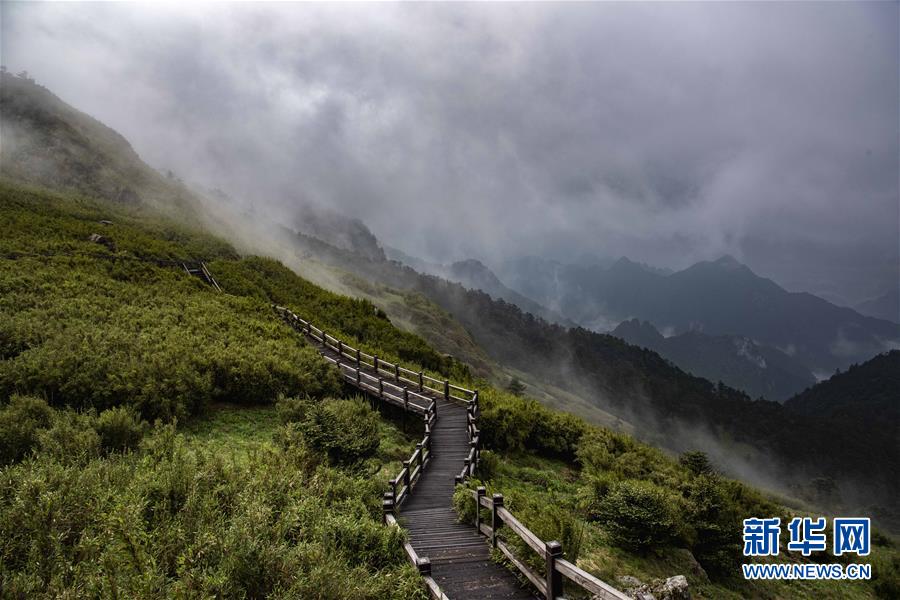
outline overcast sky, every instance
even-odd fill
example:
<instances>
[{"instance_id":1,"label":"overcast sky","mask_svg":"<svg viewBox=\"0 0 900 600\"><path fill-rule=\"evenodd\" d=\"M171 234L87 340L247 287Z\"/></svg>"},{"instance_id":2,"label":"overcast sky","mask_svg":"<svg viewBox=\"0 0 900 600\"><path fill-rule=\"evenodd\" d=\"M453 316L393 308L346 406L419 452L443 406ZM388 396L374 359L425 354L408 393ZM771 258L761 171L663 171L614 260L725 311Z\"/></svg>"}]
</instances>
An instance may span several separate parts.
<instances>
[{"instance_id":1,"label":"overcast sky","mask_svg":"<svg viewBox=\"0 0 900 600\"><path fill-rule=\"evenodd\" d=\"M673 269L728 253L790 288L837 294L854 302L898 285L898 185L900 89L898 78L898 3L721 3L421 5L192 5L50 4L2 3L2 61L12 70L26 69L61 98L123 133L148 163L245 199L262 212L305 200L329 205L362 218L385 243L441 263L472 256L494 263L523 254L539 254L565 260L587 254L628 257Z\"/></svg>"}]
</instances>

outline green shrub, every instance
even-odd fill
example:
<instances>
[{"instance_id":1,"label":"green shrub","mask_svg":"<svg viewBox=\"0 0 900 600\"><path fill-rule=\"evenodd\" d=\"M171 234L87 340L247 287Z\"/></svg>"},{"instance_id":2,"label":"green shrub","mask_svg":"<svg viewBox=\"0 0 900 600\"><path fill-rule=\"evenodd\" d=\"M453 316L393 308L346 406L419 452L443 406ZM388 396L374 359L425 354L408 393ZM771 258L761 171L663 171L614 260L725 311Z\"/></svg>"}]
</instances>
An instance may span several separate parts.
<instances>
[{"instance_id":1,"label":"green shrub","mask_svg":"<svg viewBox=\"0 0 900 600\"><path fill-rule=\"evenodd\" d=\"M480 424L485 446L496 450L520 452L530 450L570 460L574 458L580 440L587 428L583 420L568 414L554 412L544 407L535 400L518 396L492 388L486 388L480 393L481 407Z\"/></svg>"},{"instance_id":2,"label":"green shrub","mask_svg":"<svg viewBox=\"0 0 900 600\"><path fill-rule=\"evenodd\" d=\"M741 517L735 512L733 504L729 500L726 489L717 477L708 475L698 475L689 484L686 491L686 505L683 520L688 530L687 541L696 559L710 575L726 575L734 571L741 555L740 538L739 534Z\"/></svg>"},{"instance_id":3,"label":"green shrub","mask_svg":"<svg viewBox=\"0 0 900 600\"><path fill-rule=\"evenodd\" d=\"M15 395L11 398L8 404L0 407L0 465L14 462L22 459L37 445L39 432L49 427L53 416L53 411L43 399L32 397Z\"/></svg>"},{"instance_id":4,"label":"green shrub","mask_svg":"<svg viewBox=\"0 0 900 600\"><path fill-rule=\"evenodd\" d=\"M500 465L500 459L495 452L488 450L483 450L480 454L477 467L478 477L483 480L491 480L496 474Z\"/></svg>"},{"instance_id":5,"label":"green shrub","mask_svg":"<svg viewBox=\"0 0 900 600\"><path fill-rule=\"evenodd\" d=\"M375 455L380 444L378 416L361 397L353 400L327 399L318 403L311 404L305 418L299 425L306 442L311 448L325 453L333 464L354 465Z\"/></svg>"},{"instance_id":6,"label":"green shrub","mask_svg":"<svg viewBox=\"0 0 900 600\"><path fill-rule=\"evenodd\" d=\"M128 407L118 407L105 410L98 417L94 425L95 429L99 435L101 446L105 452L133 450L137 448L145 432L146 423L142 422L134 410Z\"/></svg>"},{"instance_id":7,"label":"green shrub","mask_svg":"<svg viewBox=\"0 0 900 600\"><path fill-rule=\"evenodd\" d=\"M615 462L617 457L635 448L636 444L633 439L625 435L601 428L592 428L580 439L576 453L576 458L582 469L589 473L598 473L611 468Z\"/></svg>"},{"instance_id":8,"label":"green shrub","mask_svg":"<svg viewBox=\"0 0 900 600\"><path fill-rule=\"evenodd\" d=\"M458 517L459 522L469 524L474 524L475 518L475 512L476 508L474 499L470 488L463 485L457 485L454 492L453 499L453 505Z\"/></svg>"},{"instance_id":9,"label":"green shrub","mask_svg":"<svg viewBox=\"0 0 900 600\"><path fill-rule=\"evenodd\" d=\"M688 451L681 454L679 458L679 464L695 475L710 475L713 471L712 465L707 454L701 451Z\"/></svg>"},{"instance_id":10,"label":"green shrub","mask_svg":"<svg viewBox=\"0 0 900 600\"><path fill-rule=\"evenodd\" d=\"M281 422L286 424L304 421L310 409L312 402L309 398L291 397L287 397L281 394L276 401L276 411Z\"/></svg>"},{"instance_id":11,"label":"green shrub","mask_svg":"<svg viewBox=\"0 0 900 600\"><path fill-rule=\"evenodd\" d=\"M614 544L633 550L644 550L657 548L672 540L675 520L670 507L671 498L655 485L639 481L622 481L613 485L607 495L599 502L596 515L591 515L604 526Z\"/></svg>"},{"instance_id":12,"label":"green shrub","mask_svg":"<svg viewBox=\"0 0 900 600\"><path fill-rule=\"evenodd\" d=\"M90 415L78 413L70 409L62 411L56 411L52 419L52 424L50 428L39 431L37 435L41 455L51 457L59 461L77 463L86 461L99 455L101 443L100 437L93 426L93 420Z\"/></svg>"}]
</instances>

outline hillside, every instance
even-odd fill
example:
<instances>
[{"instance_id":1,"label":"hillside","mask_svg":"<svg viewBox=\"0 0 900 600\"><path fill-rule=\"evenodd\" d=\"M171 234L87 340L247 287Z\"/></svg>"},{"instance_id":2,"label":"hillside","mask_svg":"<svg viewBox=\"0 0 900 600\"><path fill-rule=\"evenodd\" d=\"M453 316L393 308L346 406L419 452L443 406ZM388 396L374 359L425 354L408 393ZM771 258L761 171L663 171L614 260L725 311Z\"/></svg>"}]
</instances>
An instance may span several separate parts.
<instances>
[{"instance_id":1,"label":"hillside","mask_svg":"<svg viewBox=\"0 0 900 600\"><path fill-rule=\"evenodd\" d=\"M881 319L893 321L894 323L900 322L900 290L895 289L886 293L858 304L853 308L858 312L862 314Z\"/></svg>"},{"instance_id":2,"label":"hillside","mask_svg":"<svg viewBox=\"0 0 900 600\"><path fill-rule=\"evenodd\" d=\"M125 203L108 198L55 193L6 181L0 183L0 208L7 235L0 241L0 422L4 452L0 496L0 573L5 588L20 596L97 596L111 589L124 596L161 598L190 594L230 597L423 598L417 575L402 561L401 536L380 526L379 498L414 442L388 412L380 417L336 383L335 371L273 314L270 304L286 305L361 349L482 391L485 446L496 457L478 474L491 489L505 492L522 521L548 539L566 540L567 557L611 581L626 574L646 580L684 572L698 597L889 597L896 584L895 552L882 541L873 559L880 579L848 588L814 582L801 588L733 580L742 514L791 515L798 511L719 474L702 473L624 434L600 428L492 387L464 362L441 353L420 337L398 328L379 305L322 290L273 259L244 255L191 220L172 220L150 202ZM815 453L822 438L844 446L849 455L828 458L835 464L851 460L865 436L822 430L813 418L800 423L773 403L751 403L739 392L683 373L657 355L607 336L551 325L491 296L299 235L292 238L301 264L313 256L341 275L343 287L414 308L409 326L429 326L435 336L453 332L452 344L471 344L471 352L530 375L639 422L641 407L691 423L708 422L781 451L789 431L803 431L802 452ZM649 527L651 543L633 548L615 512L630 510L629 494L637 489L665 518ZM222 294L184 271L181 262L204 260L224 290ZM862 476L881 477L878 465L856 463ZM702 439L681 440L681 449L697 449ZM734 473L733 466L714 460L719 470ZM663 442L662 431L639 431ZM353 448L343 459L335 450Z\"/></svg>"},{"instance_id":3,"label":"hillside","mask_svg":"<svg viewBox=\"0 0 900 600\"><path fill-rule=\"evenodd\" d=\"M165 176L145 164L124 137L102 123L70 106L33 80L13 75L4 71L0 76L0 130L2 137L0 148L0 174L23 182L73 191L126 204L147 204L174 214L197 217L200 201L199 196L171 175Z\"/></svg>"},{"instance_id":4,"label":"hillside","mask_svg":"<svg viewBox=\"0 0 900 600\"><path fill-rule=\"evenodd\" d=\"M710 336L697 331L692 331L664 338L650 322L633 319L618 325L610 334L633 344L653 350L686 371L713 381L721 381L730 386L743 391L755 398L764 398L781 402L816 382L812 373L796 360L778 349L756 343L748 338L736 336Z\"/></svg>"},{"instance_id":5,"label":"hillside","mask_svg":"<svg viewBox=\"0 0 900 600\"><path fill-rule=\"evenodd\" d=\"M811 294L788 292L770 280L759 276L728 255L715 261L702 262L672 274L660 273L623 258L610 267L565 265L534 259L511 264L501 274L516 289L581 324L598 329L611 329L621 321L633 318L649 321L660 330L669 330L676 334L696 329L710 335L740 335L783 350L815 373L830 374L836 369L866 360L900 342L900 324L861 315L852 309L836 306Z\"/></svg>"},{"instance_id":6,"label":"hillside","mask_svg":"<svg viewBox=\"0 0 900 600\"><path fill-rule=\"evenodd\" d=\"M894 350L877 356L859 365L852 365L849 369L811 387L786 402L786 407L800 414L831 420L838 426L848 426L860 431L865 431L868 439L873 439L873 447L885 447L896 458L900 453L900 446L896 443L900 436L900 350Z\"/></svg>"},{"instance_id":7,"label":"hillside","mask_svg":"<svg viewBox=\"0 0 900 600\"><path fill-rule=\"evenodd\" d=\"M396 249L389 248L386 253L390 259L423 274L428 274L458 283L469 289L483 291L498 300L503 300L517 306L525 311L552 323L558 323L569 327L575 324L555 311L551 310L507 286L481 260L469 259L455 262L449 265L439 265L416 258ZM331 244L340 248L340 244Z\"/></svg>"},{"instance_id":8,"label":"hillside","mask_svg":"<svg viewBox=\"0 0 900 600\"><path fill-rule=\"evenodd\" d=\"M0 570L5 590L27 597L96 595L112 586L122 595L158 598L197 593L228 597L425 598L416 573L402 561L401 533L378 524L380 494L412 445L388 412L381 417L338 387L334 371L272 313L270 302L287 304L340 336L384 357L426 367L472 386L466 367L431 350L421 339L398 330L369 303L325 292L270 259L238 256L225 242L142 209L41 192L4 183L0 187L0 209L9 234L2 242L0 400L4 485L0 490ZM750 595L828 598L847 597L848 589L824 582L788 589L785 583L743 582L728 575L735 565L740 514L787 514L791 512L745 486L717 475L698 477L688 467L624 435L602 430L478 382L485 403L482 424L489 452L480 476L493 490L505 492L515 513L540 535L565 541L569 558L613 582L625 574L647 581L684 572L696 598L734 598ZM682 524L673 538L670 527L652 529L652 545L636 549L615 537L608 514L619 495L636 484L660 497L669 518ZM891 585L891 549L878 545L872 559L884 573L878 581L848 588L852 598L868 598ZM224 293L187 274L173 259L205 256ZM86 239L98 227L117 244L115 250ZM701 509L700 494L714 494L721 509ZM336 449L356 448L353 454L331 454ZM732 534L715 536L720 527Z\"/></svg>"},{"instance_id":9,"label":"hillside","mask_svg":"<svg viewBox=\"0 0 900 600\"><path fill-rule=\"evenodd\" d=\"M505 302L493 300L489 295L388 262L371 261L300 234L296 239L298 251L362 278L420 294L441 307L462 324L493 361L569 392L625 423L627 430L676 452L699 446L745 477L770 481L773 475L791 483L795 493L813 495L813 479L832 476L846 491L845 496L871 505L874 498L878 514L889 515L890 497L896 490L895 472L900 462L888 446L877 449L886 461L859 463L873 449L863 432L820 418L801 415L769 400L754 400L738 390L684 373L654 352L632 346L612 336L549 324ZM555 405L588 416L576 403ZM838 454L828 451L832 443L840 443L844 451Z\"/></svg>"}]
</instances>

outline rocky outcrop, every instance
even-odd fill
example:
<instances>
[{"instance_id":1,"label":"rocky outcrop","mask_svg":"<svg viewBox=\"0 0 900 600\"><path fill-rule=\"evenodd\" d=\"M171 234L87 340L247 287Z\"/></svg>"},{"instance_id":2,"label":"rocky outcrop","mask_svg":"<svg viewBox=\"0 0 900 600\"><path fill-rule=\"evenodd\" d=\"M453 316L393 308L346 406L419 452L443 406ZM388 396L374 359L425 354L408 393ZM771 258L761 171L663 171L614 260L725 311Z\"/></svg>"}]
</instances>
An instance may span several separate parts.
<instances>
[{"instance_id":1,"label":"rocky outcrop","mask_svg":"<svg viewBox=\"0 0 900 600\"><path fill-rule=\"evenodd\" d=\"M691 595L687 578L682 575L677 575L664 580L660 579L654 580L650 584L645 584L635 577L626 575L616 579L620 587L630 596L636 600L691 600Z\"/></svg>"}]
</instances>

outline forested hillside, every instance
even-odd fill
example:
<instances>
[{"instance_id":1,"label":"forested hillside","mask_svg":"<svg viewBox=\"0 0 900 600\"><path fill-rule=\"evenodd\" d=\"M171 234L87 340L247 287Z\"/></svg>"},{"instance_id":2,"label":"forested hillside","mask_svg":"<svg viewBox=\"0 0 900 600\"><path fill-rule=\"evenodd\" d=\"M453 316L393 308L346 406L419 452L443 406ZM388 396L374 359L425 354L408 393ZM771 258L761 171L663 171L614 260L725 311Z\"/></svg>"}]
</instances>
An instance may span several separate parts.
<instances>
[{"instance_id":1,"label":"forested hillside","mask_svg":"<svg viewBox=\"0 0 900 600\"><path fill-rule=\"evenodd\" d=\"M864 502L866 509L892 521L896 520L892 499L899 491L896 475L900 461L894 446L883 436L869 436L853 424L844 425L816 415L804 415L769 400L754 400L741 391L685 373L654 352L630 345L613 336L550 324L506 302L392 262L372 261L301 234L295 238L299 250L366 279L419 293L449 312L493 359L590 400L594 404L634 425L638 435L676 451L699 445L727 460L728 455L746 457L749 464L763 465L767 473L779 473L796 484L795 492L813 494L814 479L831 476L845 492L843 502ZM873 450L885 459L878 461L864 460ZM843 449L841 453L830 452L836 443Z\"/></svg>"},{"instance_id":2,"label":"forested hillside","mask_svg":"<svg viewBox=\"0 0 900 600\"><path fill-rule=\"evenodd\" d=\"M620 323L610 334L632 344L653 350L686 371L713 381L722 381L732 387L746 392L753 398L763 398L782 402L816 382L815 377L803 364L776 348L756 343L752 339L742 336L708 335L698 331L689 331L681 334L664 337L650 322L633 319Z\"/></svg>"}]
</instances>

